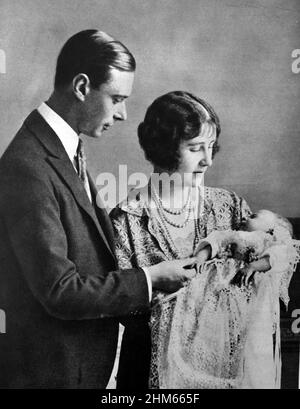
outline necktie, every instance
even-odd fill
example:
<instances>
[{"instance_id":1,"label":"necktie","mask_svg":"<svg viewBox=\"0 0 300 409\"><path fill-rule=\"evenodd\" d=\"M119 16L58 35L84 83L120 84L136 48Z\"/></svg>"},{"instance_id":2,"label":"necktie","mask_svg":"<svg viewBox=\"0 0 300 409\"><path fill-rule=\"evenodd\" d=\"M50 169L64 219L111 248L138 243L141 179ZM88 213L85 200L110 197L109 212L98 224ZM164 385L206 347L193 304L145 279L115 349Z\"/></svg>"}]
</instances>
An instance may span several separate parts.
<instances>
[{"instance_id":1,"label":"necktie","mask_svg":"<svg viewBox=\"0 0 300 409\"><path fill-rule=\"evenodd\" d=\"M86 166L86 157L84 152L83 143L81 139L79 139L79 141L77 151L75 158L76 163L79 177L83 183L84 187L86 191L90 201L92 201L90 188L88 178Z\"/></svg>"}]
</instances>

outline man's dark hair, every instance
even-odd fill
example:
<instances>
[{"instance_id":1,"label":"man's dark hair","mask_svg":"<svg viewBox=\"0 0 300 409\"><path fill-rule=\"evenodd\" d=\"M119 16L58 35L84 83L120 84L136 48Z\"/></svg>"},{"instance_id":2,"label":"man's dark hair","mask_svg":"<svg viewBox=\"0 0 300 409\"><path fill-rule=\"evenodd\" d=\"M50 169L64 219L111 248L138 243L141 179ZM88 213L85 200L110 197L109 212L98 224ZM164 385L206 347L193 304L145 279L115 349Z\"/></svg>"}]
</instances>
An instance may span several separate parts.
<instances>
[{"instance_id":1,"label":"man's dark hair","mask_svg":"<svg viewBox=\"0 0 300 409\"><path fill-rule=\"evenodd\" d=\"M214 145L212 155L213 157L219 149L218 140L221 131L219 119L217 115L211 106L203 100L190 93L182 91L174 91L159 97L151 104L147 110L144 121L138 126L138 135L140 144L145 154L146 159L150 161L153 165L157 166L164 170L172 171L177 170L180 163L179 148L182 141L191 139L198 136L201 132L202 126L206 123L215 126L217 139Z\"/></svg>"},{"instance_id":2,"label":"man's dark hair","mask_svg":"<svg viewBox=\"0 0 300 409\"><path fill-rule=\"evenodd\" d=\"M80 73L84 73L88 76L93 88L98 88L101 84L105 83L109 80L111 68L131 72L135 71L136 65L135 59L128 49L120 42L115 40L106 33L96 30L91 30L82 31L72 36L65 44L61 50L57 60L55 79L54 86L56 90L60 89L70 84L75 76Z\"/></svg>"}]
</instances>

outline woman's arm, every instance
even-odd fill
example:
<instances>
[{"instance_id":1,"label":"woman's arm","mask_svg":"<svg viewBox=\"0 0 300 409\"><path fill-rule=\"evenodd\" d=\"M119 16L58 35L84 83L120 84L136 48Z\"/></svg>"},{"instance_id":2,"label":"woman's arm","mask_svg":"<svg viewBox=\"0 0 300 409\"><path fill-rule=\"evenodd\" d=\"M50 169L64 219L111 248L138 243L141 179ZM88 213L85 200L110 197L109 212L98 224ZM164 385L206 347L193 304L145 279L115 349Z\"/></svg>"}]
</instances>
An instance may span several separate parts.
<instances>
[{"instance_id":1,"label":"woman's arm","mask_svg":"<svg viewBox=\"0 0 300 409\"><path fill-rule=\"evenodd\" d=\"M267 248L259 259L253 261L246 266L242 271L244 276L243 276L242 280L244 284L248 285L251 280L253 279L255 272L268 272L274 274L281 274L286 272L289 270L290 264L292 257L290 256L289 247L288 245L284 245L274 245Z\"/></svg>"},{"instance_id":2,"label":"woman's arm","mask_svg":"<svg viewBox=\"0 0 300 409\"><path fill-rule=\"evenodd\" d=\"M119 268L122 269L137 267L136 257L135 256L130 235L130 224L126 213L121 210L121 209L117 207L110 212L110 217L114 228L115 236L115 252L118 263Z\"/></svg>"},{"instance_id":3,"label":"woman's arm","mask_svg":"<svg viewBox=\"0 0 300 409\"><path fill-rule=\"evenodd\" d=\"M199 256L199 261L204 260L203 262L207 261L207 259L216 257L218 254L222 253L224 246L225 246L232 241L232 237L235 233L230 230L222 231L215 230L209 234L206 238L200 241L194 254L198 259ZM205 259L206 255L208 257Z\"/></svg>"},{"instance_id":4,"label":"woman's arm","mask_svg":"<svg viewBox=\"0 0 300 409\"><path fill-rule=\"evenodd\" d=\"M248 265L249 269L253 271L265 272L271 269L270 260L269 255L266 255L261 258L253 261Z\"/></svg>"}]
</instances>

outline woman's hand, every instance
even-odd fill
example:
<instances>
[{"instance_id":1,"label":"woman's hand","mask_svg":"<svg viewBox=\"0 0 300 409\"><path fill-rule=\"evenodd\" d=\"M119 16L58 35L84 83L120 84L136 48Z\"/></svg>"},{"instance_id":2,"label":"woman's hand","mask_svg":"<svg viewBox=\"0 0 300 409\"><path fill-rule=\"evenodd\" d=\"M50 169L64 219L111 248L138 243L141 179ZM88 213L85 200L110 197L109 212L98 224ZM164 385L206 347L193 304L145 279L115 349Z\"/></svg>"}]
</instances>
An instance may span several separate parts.
<instances>
[{"instance_id":1,"label":"woman's hand","mask_svg":"<svg viewBox=\"0 0 300 409\"><path fill-rule=\"evenodd\" d=\"M198 252L196 257L197 259L197 270L199 273L200 267L204 262L205 262L210 259L211 255L211 246L209 245L205 247Z\"/></svg>"},{"instance_id":2,"label":"woman's hand","mask_svg":"<svg viewBox=\"0 0 300 409\"><path fill-rule=\"evenodd\" d=\"M261 258L253 261L251 263L247 264L241 269L239 271L236 275L232 281L233 284L243 285L248 286L252 283L254 279L255 273L260 272L265 272L269 270L271 268L269 260L269 256L265 256Z\"/></svg>"}]
</instances>

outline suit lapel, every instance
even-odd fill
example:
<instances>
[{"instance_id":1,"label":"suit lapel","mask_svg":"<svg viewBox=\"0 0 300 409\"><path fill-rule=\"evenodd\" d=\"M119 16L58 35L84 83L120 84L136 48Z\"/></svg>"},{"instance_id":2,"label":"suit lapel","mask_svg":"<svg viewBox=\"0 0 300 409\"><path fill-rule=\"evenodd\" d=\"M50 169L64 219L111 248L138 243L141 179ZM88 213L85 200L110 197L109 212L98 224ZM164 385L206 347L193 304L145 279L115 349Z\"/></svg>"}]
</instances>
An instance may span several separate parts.
<instances>
[{"instance_id":1,"label":"suit lapel","mask_svg":"<svg viewBox=\"0 0 300 409\"><path fill-rule=\"evenodd\" d=\"M52 129L40 115L37 111L33 111L24 123L35 135L47 150L49 154L46 160L47 160L60 176L71 191L78 204L90 217L94 223L101 237L111 254L115 256L110 245L100 224L102 222L101 218L97 218L94 208L88 197L83 184L76 173L70 160L60 140ZM106 228L106 223L104 225Z\"/></svg>"},{"instance_id":2,"label":"suit lapel","mask_svg":"<svg viewBox=\"0 0 300 409\"><path fill-rule=\"evenodd\" d=\"M51 157L49 157L48 160L60 175L68 186L72 193L75 199L79 205L91 218L95 224L101 237L111 253L113 254L112 250L97 217L93 206L88 197L83 184L80 180L75 171L70 161L70 166L66 166L66 164L63 160Z\"/></svg>"}]
</instances>

